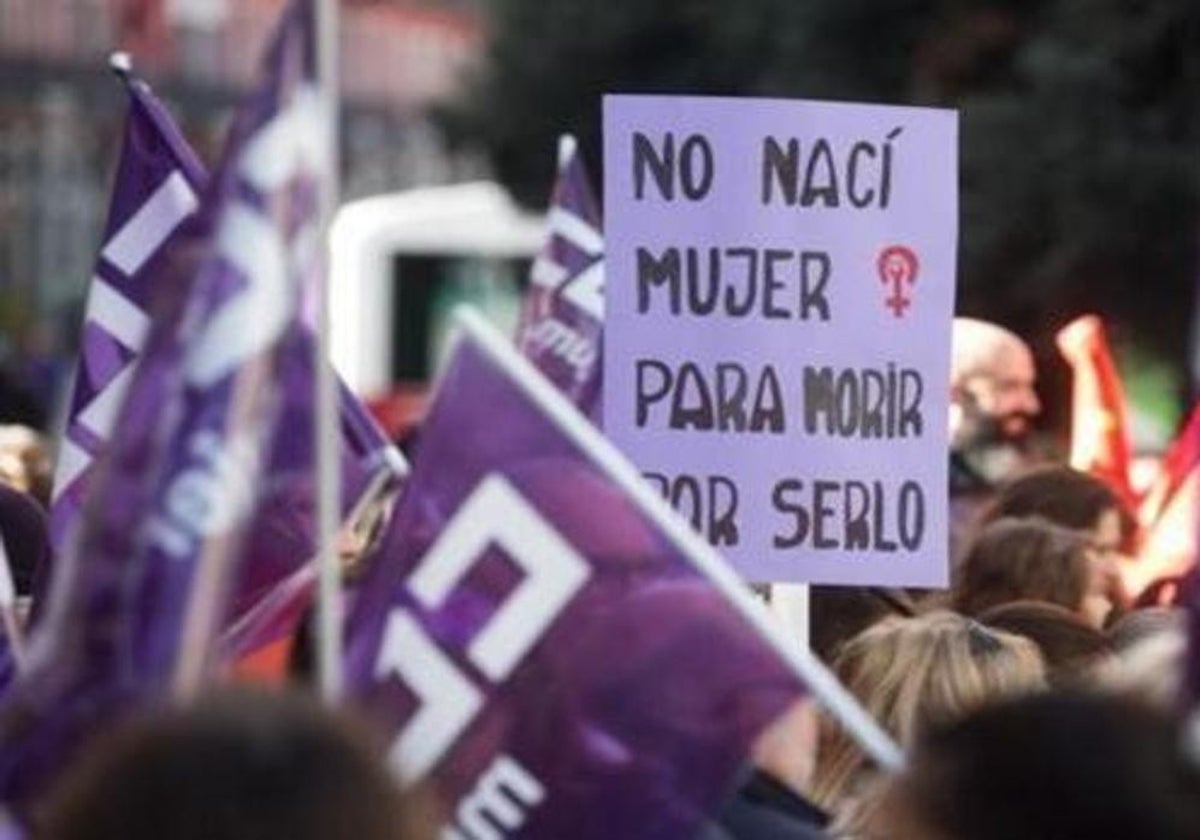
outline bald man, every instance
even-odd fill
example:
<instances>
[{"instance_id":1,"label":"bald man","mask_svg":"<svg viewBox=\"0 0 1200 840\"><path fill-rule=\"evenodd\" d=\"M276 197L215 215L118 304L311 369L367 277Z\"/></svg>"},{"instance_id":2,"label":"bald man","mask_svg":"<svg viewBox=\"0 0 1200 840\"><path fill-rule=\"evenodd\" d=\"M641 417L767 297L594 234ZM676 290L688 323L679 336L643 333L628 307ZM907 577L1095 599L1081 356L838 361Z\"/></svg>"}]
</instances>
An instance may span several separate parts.
<instances>
[{"instance_id":1,"label":"bald man","mask_svg":"<svg viewBox=\"0 0 1200 840\"><path fill-rule=\"evenodd\" d=\"M1025 444L1041 406L1035 391L1036 371L1031 351L1017 335L993 323L969 318L957 318L953 321L949 424L950 444L951 556L955 566L972 534L977 513L990 499L994 489L1030 464Z\"/></svg>"},{"instance_id":2,"label":"bald man","mask_svg":"<svg viewBox=\"0 0 1200 840\"><path fill-rule=\"evenodd\" d=\"M1027 345L1013 333L992 323L968 318L957 318L953 321L949 429L952 450L964 475L956 478L972 480L987 489L1005 480L1023 460L1022 446L1041 407L1035 391L1036 372L1032 355Z\"/></svg>"}]
</instances>

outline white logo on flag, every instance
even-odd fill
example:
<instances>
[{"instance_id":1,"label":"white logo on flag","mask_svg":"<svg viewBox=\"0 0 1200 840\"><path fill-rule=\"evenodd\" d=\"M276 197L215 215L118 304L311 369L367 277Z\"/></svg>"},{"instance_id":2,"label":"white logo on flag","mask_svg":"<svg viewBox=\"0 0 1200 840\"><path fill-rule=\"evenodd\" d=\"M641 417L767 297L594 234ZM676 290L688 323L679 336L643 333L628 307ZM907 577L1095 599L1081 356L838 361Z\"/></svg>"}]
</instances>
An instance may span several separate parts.
<instances>
[{"instance_id":1,"label":"white logo on flag","mask_svg":"<svg viewBox=\"0 0 1200 840\"><path fill-rule=\"evenodd\" d=\"M150 322L143 311L114 286L97 275L92 278L86 310L85 321L96 326L132 353L134 357L97 391L72 422L78 422L102 442L107 442L131 379L137 356L143 348ZM183 174L177 170L172 172L102 248L101 258L131 281L148 260L157 252L175 230L198 207L197 197ZM69 424L59 456L54 480L54 495L56 500L92 463L94 456L71 438L72 430ZM84 360L80 364L81 370L88 363Z\"/></svg>"},{"instance_id":2,"label":"white logo on flag","mask_svg":"<svg viewBox=\"0 0 1200 840\"><path fill-rule=\"evenodd\" d=\"M537 258L531 270L531 282L550 290L561 289L564 297L597 320L604 320L604 264L602 259L598 259L573 278L569 277L569 269L550 259L544 251ZM547 237L558 237L590 257L600 258L604 248L603 236L598 230L578 215L561 206L553 206L547 214Z\"/></svg>"},{"instance_id":3,"label":"white logo on flag","mask_svg":"<svg viewBox=\"0 0 1200 840\"><path fill-rule=\"evenodd\" d=\"M217 236L217 249L248 281L244 292L229 299L204 327L203 332L188 351L187 380L201 387L210 386L248 359L274 345L290 323L297 284L291 283L292 272L307 270L316 254L316 217L305 217L303 225L286 239L278 225L253 206L236 202L221 218ZM309 84L296 89L289 103L249 139L238 163L238 171L255 189L267 194L280 190L301 172L319 172L326 162L322 128L324 108L319 92Z\"/></svg>"},{"instance_id":4,"label":"white logo on flag","mask_svg":"<svg viewBox=\"0 0 1200 840\"><path fill-rule=\"evenodd\" d=\"M470 642L466 652L468 660L494 684L503 683L590 577L588 562L558 532L504 477L494 474L483 479L447 525L410 577L410 592L427 611L439 608L492 544L497 544L525 575L523 579ZM418 696L422 706L395 739L389 753L392 764L405 782L418 782L438 763L483 707L483 695L402 607L391 612L375 668L376 679L397 676Z\"/></svg>"}]
</instances>

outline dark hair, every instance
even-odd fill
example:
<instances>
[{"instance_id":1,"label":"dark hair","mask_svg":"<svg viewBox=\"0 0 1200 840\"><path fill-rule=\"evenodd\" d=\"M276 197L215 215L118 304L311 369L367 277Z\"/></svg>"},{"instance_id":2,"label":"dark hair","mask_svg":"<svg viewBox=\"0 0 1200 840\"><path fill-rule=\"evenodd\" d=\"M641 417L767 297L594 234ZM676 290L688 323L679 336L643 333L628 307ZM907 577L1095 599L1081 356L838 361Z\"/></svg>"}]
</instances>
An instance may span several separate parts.
<instances>
[{"instance_id":1,"label":"dark hair","mask_svg":"<svg viewBox=\"0 0 1200 840\"><path fill-rule=\"evenodd\" d=\"M31 594L36 576L50 574L51 552L46 515L40 505L32 496L0 483L0 530L17 593L23 595Z\"/></svg>"},{"instance_id":2,"label":"dark hair","mask_svg":"<svg viewBox=\"0 0 1200 840\"><path fill-rule=\"evenodd\" d=\"M978 840L1085 838L1096 840L1142 837L1170 840L1200 837L1200 765L1183 748L1180 729L1169 716L1125 697L1053 692L990 706L946 727L932 729L917 745L909 766L885 799L879 822L909 827L890 836L932 836Z\"/></svg>"},{"instance_id":3,"label":"dark hair","mask_svg":"<svg viewBox=\"0 0 1200 840\"><path fill-rule=\"evenodd\" d=\"M993 522L981 531L965 556L953 599L954 608L965 615L976 616L992 607L1016 601L1034 600L1057 604L1070 610L1079 610L1086 594L1090 576L1087 539L1084 535L1051 525L1042 519L1004 519Z\"/></svg>"},{"instance_id":4,"label":"dark hair","mask_svg":"<svg viewBox=\"0 0 1200 840\"><path fill-rule=\"evenodd\" d=\"M1117 651L1124 651L1147 639L1160 634L1185 631L1185 611L1179 608L1157 607L1148 607L1127 612L1108 629L1108 634L1112 648Z\"/></svg>"},{"instance_id":5,"label":"dark hair","mask_svg":"<svg viewBox=\"0 0 1200 840\"><path fill-rule=\"evenodd\" d=\"M1028 638L1037 645L1047 666L1047 676L1052 685L1068 684L1086 678L1091 668L1113 652L1107 636L1076 613L1055 604L1032 601L1019 601L994 607L979 614L979 620L990 627Z\"/></svg>"},{"instance_id":6,"label":"dark hair","mask_svg":"<svg viewBox=\"0 0 1200 840\"><path fill-rule=\"evenodd\" d=\"M1122 537L1127 548L1134 535L1136 522L1120 498L1108 484L1098 478L1065 466L1055 465L1035 468L1004 485L981 517L980 528L1002 518L1039 516L1058 526L1078 530L1092 530L1106 510L1115 510L1120 518Z\"/></svg>"},{"instance_id":7,"label":"dark hair","mask_svg":"<svg viewBox=\"0 0 1200 840\"><path fill-rule=\"evenodd\" d=\"M360 840L401 840L412 837L404 823L412 818L395 784L367 739L353 725L301 695L238 691L215 695L187 708L164 708L136 719L90 749L51 795L43 824L34 837L52 840L242 840L275 837L291 840L326 840L345 837Z\"/></svg>"},{"instance_id":8,"label":"dark hair","mask_svg":"<svg viewBox=\"0 0 1200 840\"><path fill-rule=\"evenodd\" d=\"M868 587L841 587L814 585L810 591L810 647L827 664L833 662L844 644L880 620L892 616L913 616L917 609L905 591Z\"/></svg>"}]
</instances>

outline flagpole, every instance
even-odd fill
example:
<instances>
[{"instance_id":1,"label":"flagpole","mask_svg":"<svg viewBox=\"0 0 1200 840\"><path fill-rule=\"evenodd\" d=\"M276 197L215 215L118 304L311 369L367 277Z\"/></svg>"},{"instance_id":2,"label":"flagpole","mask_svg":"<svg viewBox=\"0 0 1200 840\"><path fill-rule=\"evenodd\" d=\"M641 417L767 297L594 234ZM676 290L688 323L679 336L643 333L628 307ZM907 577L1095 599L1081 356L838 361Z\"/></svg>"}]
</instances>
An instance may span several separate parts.
<instances>
[{"instance_id":1,"label":"flagpole","mask_svg":"<svg viewBox=\"0 0 1200 840\"><path fill-rule=\"evenodd\" d=\"M808 584L775 583L770 585L769 596L769 607L778 618L793 644L807 651L810 647L811 628L810 607L810 588Z\"/></svg>"},{"instance_id":2,"label":"flagpole","mask_svg":"<svg viewBox=\"0 0 1200 840\"><path fill-rule=\"evenodd\" d=\"M317 664L320 694L328 703L337 703L341 692L342 617L339 566L335 543L339 524L340 478L337 459L338 426L335 379L331 361L329 287L329 230L338 202L339 188L338 109L338 12L336 0L316 0L317 28L317 65L325 109L327 140L326 188L322 193L323 199L320 223L322 251L326 270L320 273L315 373L316 403L316 475L318 531Z\"/></svg>"}]
</instances>

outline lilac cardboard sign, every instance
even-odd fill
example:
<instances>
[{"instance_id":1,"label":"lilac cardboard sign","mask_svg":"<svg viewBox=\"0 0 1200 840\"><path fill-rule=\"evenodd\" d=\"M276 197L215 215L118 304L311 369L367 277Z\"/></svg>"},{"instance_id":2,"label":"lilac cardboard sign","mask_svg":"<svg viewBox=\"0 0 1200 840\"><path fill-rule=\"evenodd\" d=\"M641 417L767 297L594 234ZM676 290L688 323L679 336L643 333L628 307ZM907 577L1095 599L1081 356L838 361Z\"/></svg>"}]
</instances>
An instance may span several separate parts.
<instances>
[{"instance_id":1,"label":"lilac cardboard sign","mask_svg":"<svg viewBox=\"0 0 1200 840\"><path fill-rule=\"evenodd\" d=\"M932 586L946 583L948 371L957 238L957 114L945 110L779 100L621 95L604 98L607 309L603 427L657 489L749 580Z\"/></svg>"}]
</instances>

